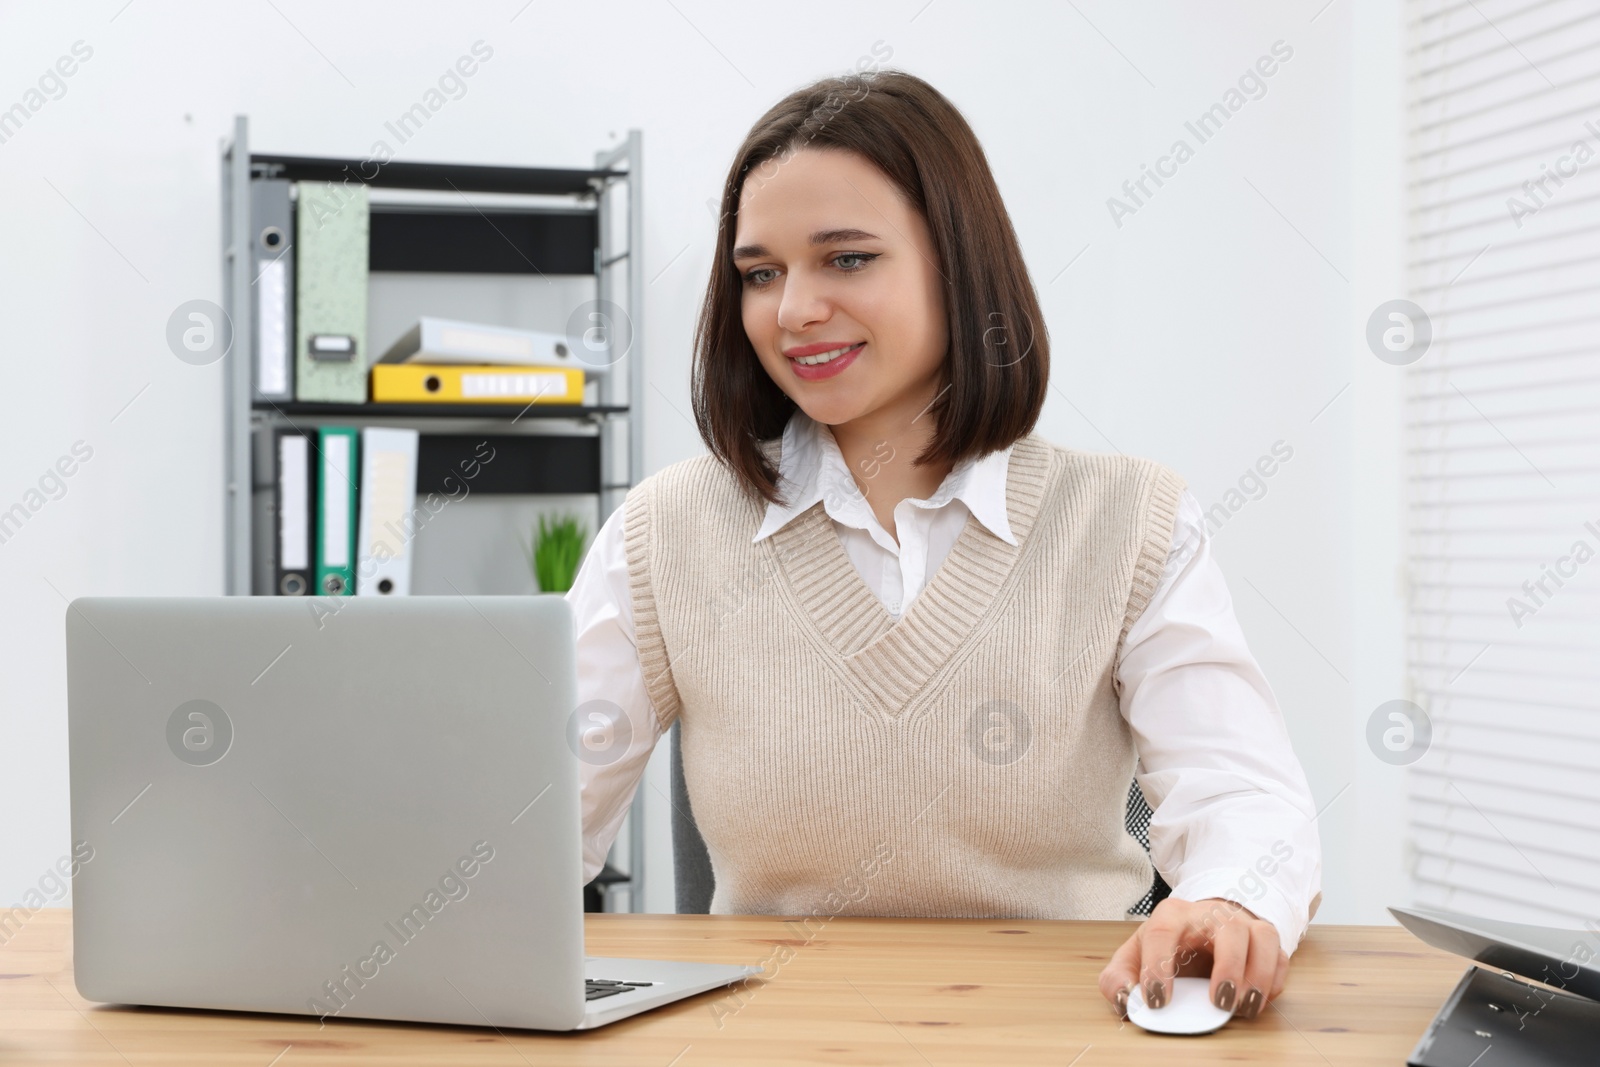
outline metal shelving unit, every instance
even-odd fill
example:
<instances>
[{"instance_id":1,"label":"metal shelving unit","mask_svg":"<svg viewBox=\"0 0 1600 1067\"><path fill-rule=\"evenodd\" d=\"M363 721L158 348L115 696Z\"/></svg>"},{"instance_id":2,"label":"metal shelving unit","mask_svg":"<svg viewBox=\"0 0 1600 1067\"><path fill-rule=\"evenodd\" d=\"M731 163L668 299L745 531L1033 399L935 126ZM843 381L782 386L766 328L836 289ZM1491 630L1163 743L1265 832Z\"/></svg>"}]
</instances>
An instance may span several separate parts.
<instances>
[{"instance_id":1,"label":"metal shelving unit","mask_svg":"<svg viewBox=\"0 0 1600 1067\"><path fill-rule=\"evenodd\" d=\"M332 420L357 424L402 418L422 429L421 475L432 431L441 448L460 427L508 434L523 417L543 427L564 419L580 434L525 434L522 471L503 483L502 492L593 492L597 497L597 530L643 473L643 435L632 416L643 411L644 376L640 347L644 285L642 255L642 134L635 128L619 146L596 152L594 169L512 167L390 161L366 178L367 161L250 153L246 116L236 116L232 140L221 145L223 307L232 324L233 348L223 362L224 421L224 590L229 596L252 593L252 430L263 424ZM525 195L530 203L486 210L463 204L374 204L370 270L594 276L598 309L618 309L622 322L597 321L611 356L610 373L595 375L599 403L580 405L449 404L252 403L253 337L250 182L254 176L337 183L360 179L372 188ZM628 879L604 888L608 911L618 889L627 891L629 911L643 911L645 790L637 790L626 825ZM584 473L575 486L571 469L552 475L537 469L558 462L570 467L575 438L594 437L592 467L582 447ZM625 183L626 217L619 221L612 203L616 184ZM616 355L620 325L627 347ZM625 237L625 248L612 250L616 238Z\"/></svg>"}]
</instances>

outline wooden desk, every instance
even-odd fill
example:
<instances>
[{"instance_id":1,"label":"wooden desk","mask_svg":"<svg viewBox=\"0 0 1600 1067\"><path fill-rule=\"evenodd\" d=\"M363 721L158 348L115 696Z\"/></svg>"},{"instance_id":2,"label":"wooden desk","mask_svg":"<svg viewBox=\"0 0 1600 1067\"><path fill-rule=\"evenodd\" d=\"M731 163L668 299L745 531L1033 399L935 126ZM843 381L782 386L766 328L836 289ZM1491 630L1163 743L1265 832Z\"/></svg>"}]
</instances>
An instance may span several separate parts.
<instances>
[{"instance_id":1,"label":"wooden desk","mask_svg":"<svg viewBox=\"0 0 1600 1067\"><path fill-rule=\"evenodd\" d=\"M1150 1034L1116 1018L1097 990L1097 975L1134 923L836 918L811 930L768 916L587 915L588 954L766 964L769 975L738 992L714 991L588 1032L560 1033L333 1020L320 1030L316 1018L92 1005L78 997L71 976L69 910L39 911L0 951L0 1064L302 1066L336 1063L397 1064L594 1065L676 1067L712 1064L1056 1065L1269 1063L1281 1067L1400 1065L1468 963L1428 947L1399 927L1315 925L1295 955L1287 988L1253 1023L1236 1020L1210 1036L1186 1038Z\"/></svg>"}]
</instances>

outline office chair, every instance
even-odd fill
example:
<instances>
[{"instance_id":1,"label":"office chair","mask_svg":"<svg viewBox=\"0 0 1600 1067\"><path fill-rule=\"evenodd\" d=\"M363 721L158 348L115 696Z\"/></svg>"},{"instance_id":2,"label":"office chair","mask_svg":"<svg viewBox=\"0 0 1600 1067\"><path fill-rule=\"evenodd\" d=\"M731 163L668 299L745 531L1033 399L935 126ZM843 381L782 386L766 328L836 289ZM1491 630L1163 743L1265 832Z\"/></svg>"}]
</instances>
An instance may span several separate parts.
<instances>
[{"instance_id":1,"label":"office chair","mask_svg":"<svg viewBox=\"0 0 1600 1067\"><path fill-rule=\"evenodd\" d=\"M584 912L589 913L600 913L614 910L611 901L615 887L619 885L626 887L629 880L627 875L606 862L593 879L583 887Z\"/></svg>"},{"instance_id":2,"label":"office chair","mask_svg":"<svg viewBox=\"0 0 1600 1067\"><path fill-rule=\"evenodd\" d=\"M671 754L670 766L672 815L671 820L675 862L674 874L676 912L682 914L707 914L714 891L714 876L707 848L694 820L681 763L679 724L676 720L669 730ZM1152 812L1136 780L1130 782L1125 818L1125 829L1149 852L1148 833ZM1149 915L1157 903L1168 896L1172 890L1157 871L1150 889L1130 912L1139 915Z\"/></svg>"}]
</instances>

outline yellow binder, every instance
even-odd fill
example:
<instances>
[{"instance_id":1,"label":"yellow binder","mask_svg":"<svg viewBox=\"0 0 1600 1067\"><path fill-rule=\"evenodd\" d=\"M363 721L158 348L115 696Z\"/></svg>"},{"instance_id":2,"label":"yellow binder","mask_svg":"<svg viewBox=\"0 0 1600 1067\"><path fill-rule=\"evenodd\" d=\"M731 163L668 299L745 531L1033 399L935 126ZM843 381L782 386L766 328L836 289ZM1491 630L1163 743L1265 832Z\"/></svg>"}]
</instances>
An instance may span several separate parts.
<instances>
[{"instance_id":1,"label":"yellow binder","mask_svg":"<svg viewBox=\"0 0 1600 1067\"><path fill-rule=\"evenodd\" d=\"M427 402L472 403L478 402L582 404L584 391L584 372L578 368L506 365L440 365L408 364L374 364L371 369L372 402Z\"/></svg>"}]
</instances>

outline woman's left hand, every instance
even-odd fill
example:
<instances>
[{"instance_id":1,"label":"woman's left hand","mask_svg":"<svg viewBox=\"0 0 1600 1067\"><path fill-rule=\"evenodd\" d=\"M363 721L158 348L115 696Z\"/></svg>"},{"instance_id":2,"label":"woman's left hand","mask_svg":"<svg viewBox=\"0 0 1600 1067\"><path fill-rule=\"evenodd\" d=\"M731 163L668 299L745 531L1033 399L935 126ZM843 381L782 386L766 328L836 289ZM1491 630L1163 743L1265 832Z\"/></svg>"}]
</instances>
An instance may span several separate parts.
<instances>
[{"instance_id":1,"label":"woman's left hand","mask_svg":"<svg viewBox=\"0 0 1600 1067\"><path fill-rule=\"evenodd\" d=\"M1168 896L1117 950L1099 976L1100 989L1120 1018L1126 1015L1127 998L1135 982L1142 986L1145 1003L1158 1008L1170 1000L1173 977L1211 975L1210 998L1215 1005L1244 1019L1253 1019L1284 988L1290 959L1281 949L1277 928L1234 901L1214 897L1192 902Z\"/></svg>"}]
</instances>

